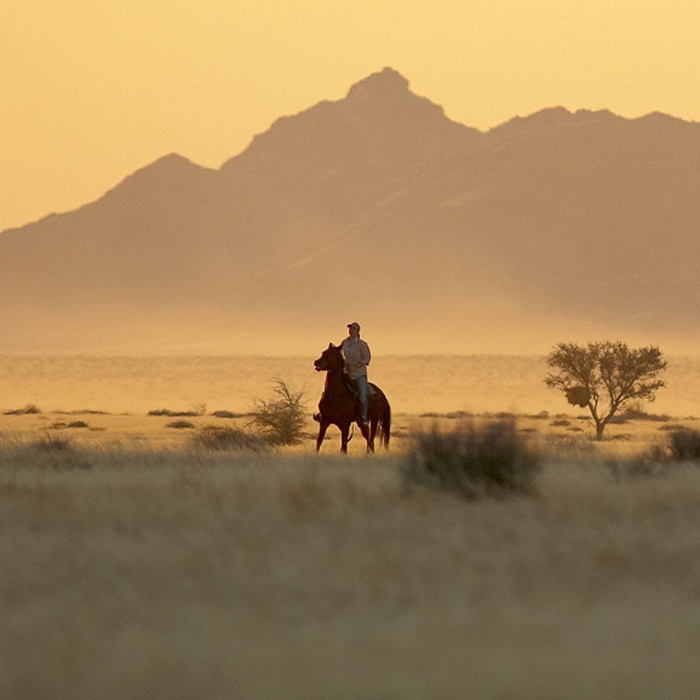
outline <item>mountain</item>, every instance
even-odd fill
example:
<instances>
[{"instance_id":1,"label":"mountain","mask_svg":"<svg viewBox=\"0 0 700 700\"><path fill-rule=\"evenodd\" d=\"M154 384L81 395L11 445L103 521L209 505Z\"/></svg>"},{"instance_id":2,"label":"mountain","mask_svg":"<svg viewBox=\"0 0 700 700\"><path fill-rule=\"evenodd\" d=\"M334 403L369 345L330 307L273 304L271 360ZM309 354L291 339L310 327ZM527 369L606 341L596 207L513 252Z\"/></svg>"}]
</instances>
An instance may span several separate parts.
<instances>
[{"instance_id":1,"label":"mountain","mask_svg":"<svg viewBox=\"0 0 700 700\"><path fill-rule=\"evenodd\" d=\"M0 234L0 312L6 323L1 351L222 352L312 353L330 340L339 340L347 322L360 319L373 343L388 352L546 352L555 341L610 337L695 351L693 320L697 318L700 284L695 273L700 244L700 125L654 113L632 121L605 111L547 109L482 132L449 120L441 107L413 93L405 77L388 68L353 85L343 100L321 102L297 115L282 117L218 170L202 168L173 153L134 173L98 200L76 210Z\"/></svg>"}]
</instances>

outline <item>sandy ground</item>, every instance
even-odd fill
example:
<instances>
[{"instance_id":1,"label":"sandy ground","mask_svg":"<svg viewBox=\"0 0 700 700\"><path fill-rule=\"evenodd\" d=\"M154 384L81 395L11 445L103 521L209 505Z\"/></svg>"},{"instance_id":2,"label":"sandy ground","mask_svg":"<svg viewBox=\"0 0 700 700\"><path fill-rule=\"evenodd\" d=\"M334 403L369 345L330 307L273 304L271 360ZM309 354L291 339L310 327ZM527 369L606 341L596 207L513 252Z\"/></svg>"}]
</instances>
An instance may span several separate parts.
<instances>
[{"instance_id":1,"label":"sandy ground","mask_svg":"<svg viewBox=\"0 0 700 700\"><path fill-rule=\"evenodd\" d=\"M80 445L110 447L140 447L185 450L190 444L193 433L205 426L234 426L246 429L249 419L242 415L232 418L219 418L211 415L189 416L157 416L137 414L86 413L78 412L56 412L25 415L0 415L0 437L9 440L28 441L43 435L63 436ZM689 417L654 416L650 413L651 419L627 421L608 425L603 443L596 446L600 451L614 455L627 455L646 450L649 446L666 440L669 431L679 426L700 429L700 419ZM544 441L553 445L588 444L595 433L589 416L582 411L577 413L557 414L514 415L519 431L535 440ZM416 431L429 430L434 426L446 429L459 425L460 421L474 419L485 421L512 414L506 413L467 415L458 412L453 414L433 413L420 415L400 413L392 417L392 450L402 452ZM314 451L317 425L309 417L303 445L287 451L294 453ZM340 445L340 432L331 425L322 451L337 452ZM350 446L350 454L363 455L366 448L357 430ZM190 426L177 427L178 423Z\"/></svg>"}]
</instances>

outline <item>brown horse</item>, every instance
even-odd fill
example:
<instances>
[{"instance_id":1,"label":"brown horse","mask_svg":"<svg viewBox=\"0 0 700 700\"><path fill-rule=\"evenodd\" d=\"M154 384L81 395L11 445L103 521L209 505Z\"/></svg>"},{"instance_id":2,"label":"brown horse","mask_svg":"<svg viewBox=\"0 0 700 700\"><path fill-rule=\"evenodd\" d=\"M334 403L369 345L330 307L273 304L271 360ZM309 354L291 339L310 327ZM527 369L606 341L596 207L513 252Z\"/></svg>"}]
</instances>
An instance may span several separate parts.
<instances>
[{"instance_id":1,"label":"brown horse","mask_svg":"<svg viewBox=\"0 0 700 700\"><path fill-rule=\"evenodd\" d=\"M388 448L391 428L391 408L383 392L375 384L369 384L368 401L368 414L369 426L361 422L361 410L359 398L349 386L344 371L344 361L341 349L331 343L314 364L315 370L327 372L324 391L318 404L319 412L313 416L320 424L316 447L317 452L321 448L327 429L331 425L335 425L341 430L341 453L347 453L350 429L353 422L357 423L367 443L367 452L374 452L374 439L379 434L382 445Z\"/></svg>"}]
</instances>

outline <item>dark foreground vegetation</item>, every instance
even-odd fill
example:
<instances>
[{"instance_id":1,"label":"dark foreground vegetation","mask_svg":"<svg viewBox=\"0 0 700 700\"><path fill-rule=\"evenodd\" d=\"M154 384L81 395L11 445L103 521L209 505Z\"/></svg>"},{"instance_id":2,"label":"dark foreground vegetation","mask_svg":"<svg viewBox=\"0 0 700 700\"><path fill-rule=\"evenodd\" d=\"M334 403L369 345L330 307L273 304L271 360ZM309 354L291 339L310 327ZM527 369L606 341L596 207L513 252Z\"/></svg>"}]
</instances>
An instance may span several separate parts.
<instances>
[{"instance_id":1,"label":"dark foreground vegetation","mask_svg":"<svg viewBox=\"0 0 700 700\"><path fill-rule=\"evenodd\" d=\"M435 427L429 432L418 434L406 458L402 471L406 484L424 486L452 491L466 498L476 498L486 495L502 495L506 493L530 493L539 465L539 458L531 449L518 431L514 420L498 420L480 424L470 421L448 431L442 431Z\"/></svg>"}]
</instances>

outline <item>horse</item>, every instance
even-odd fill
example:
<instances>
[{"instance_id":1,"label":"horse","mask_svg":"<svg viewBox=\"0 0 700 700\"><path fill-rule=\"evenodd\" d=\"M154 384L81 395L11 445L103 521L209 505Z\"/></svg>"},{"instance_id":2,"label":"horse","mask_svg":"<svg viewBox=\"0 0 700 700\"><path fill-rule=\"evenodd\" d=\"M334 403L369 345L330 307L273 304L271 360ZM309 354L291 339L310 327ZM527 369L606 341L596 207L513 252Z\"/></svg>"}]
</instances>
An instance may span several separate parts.
<instances>
[{"instance_id":1,"label":"horse","mask_svg":"<svg viewBox=\"0 0 700 700\"><path fill-rule=\"evenodd\" d=\"M314 363L315 371L327 373L324 390L318 405L319 412L313 416L319 423L319 432L315 450L319 452L327 430L330 425L335 425L341 430L341 453L347 453L351 423L357 423L367 444L367 452L374 452L374 442L377 435L385 449L389 446L391 430L391 408L385 395L375 384L368 384L368 416L369 426L361 421L361 408L359 398L350 387L344 371L344 359L340 347L329 343L328 347Z\"/></svg>"}]
</instances>

